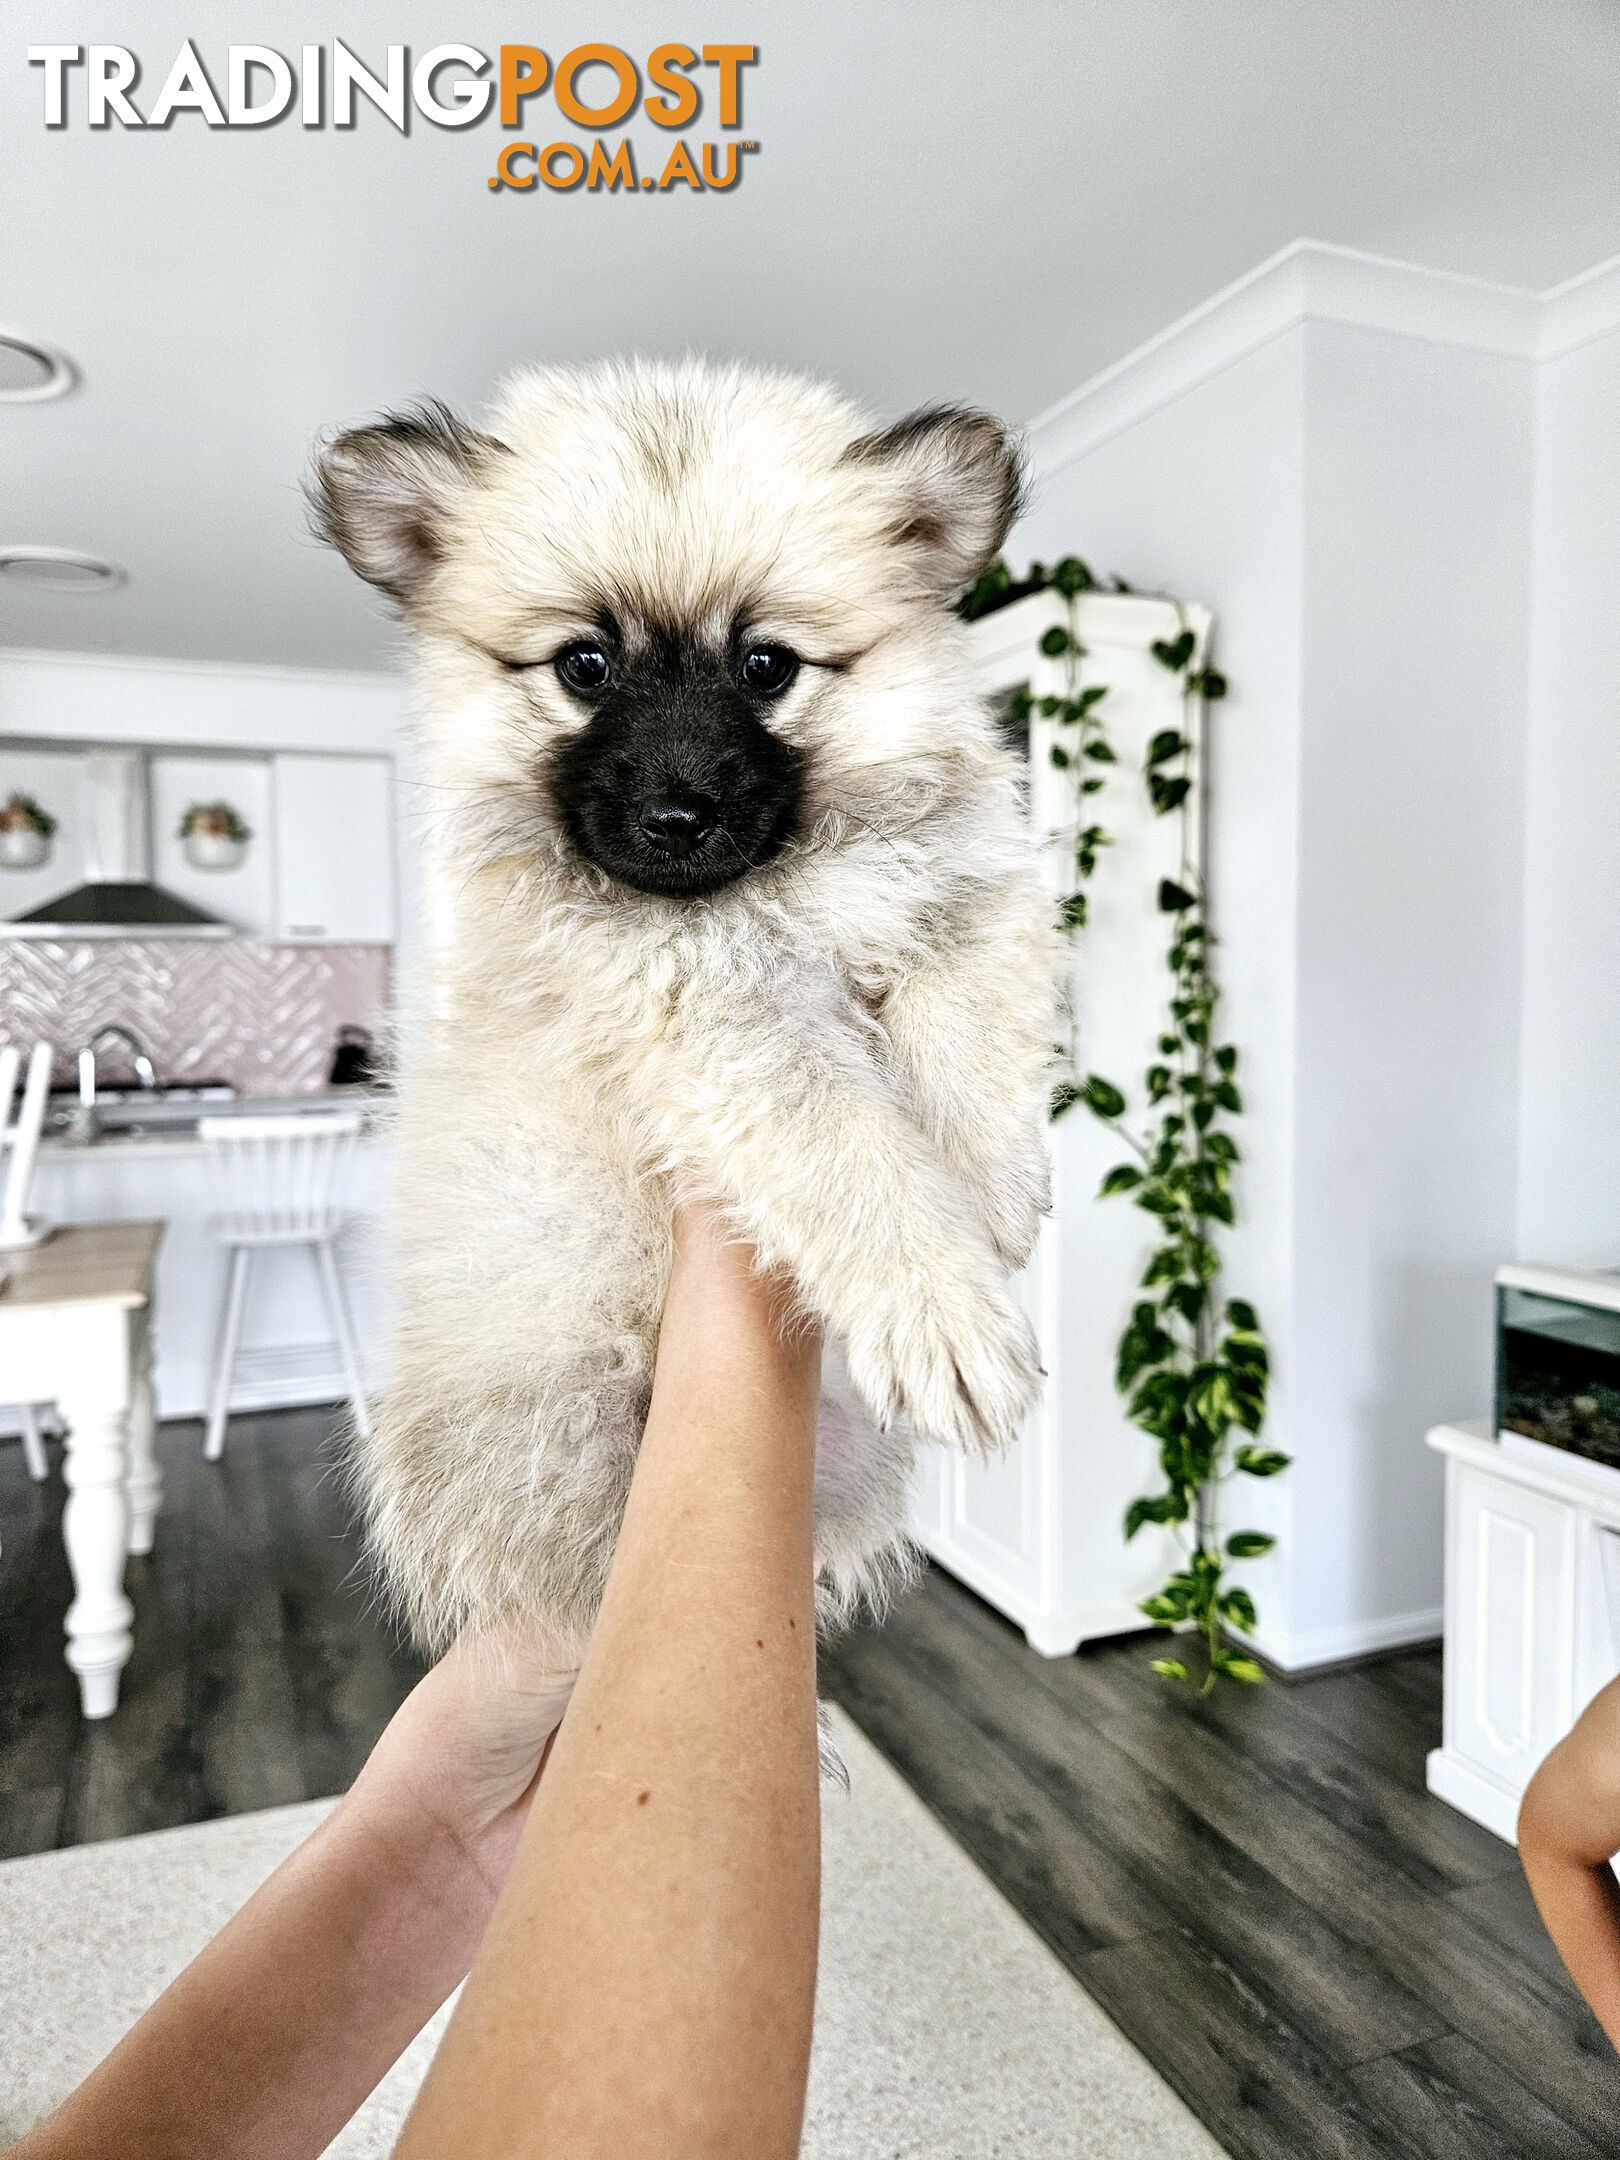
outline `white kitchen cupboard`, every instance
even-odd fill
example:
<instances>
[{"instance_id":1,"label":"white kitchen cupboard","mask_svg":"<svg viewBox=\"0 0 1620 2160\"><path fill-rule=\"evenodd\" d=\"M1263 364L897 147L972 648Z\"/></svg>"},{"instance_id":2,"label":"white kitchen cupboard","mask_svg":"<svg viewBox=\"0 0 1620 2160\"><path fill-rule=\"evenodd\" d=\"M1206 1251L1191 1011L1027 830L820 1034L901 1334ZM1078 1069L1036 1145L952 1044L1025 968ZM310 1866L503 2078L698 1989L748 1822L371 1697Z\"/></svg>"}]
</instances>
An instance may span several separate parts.
<instances>
[{"instance_id":1,"label":"white kitchen cupboard","mask_svg":"<svg viewBox=\"0 0 1620 2160\"><path fill-rule=\"evenodd\" d=\"M0 746L0 803L16 792L32 797L57 822L44 863L20 869L0 863L0 921L20 917L80 882L89 829L83 752L32 742L13 742Z\"/></svg>"},{"instance_id":2,"label":"white kitchen cupboard","mask_svg":"<svg viewBox=\"0 0 1620 2160\"><path fill-rule=\"evenodd\" d=\"M1552 1448L1497 1440L1486 1422L1435 1427L1427 1443L1446 1457L1445 1666L1443 1744L1427 1758L1428 1788L1505 1839L1513 1839L1519 1802L1535 1768L1601 1686L1620 1670L1620 1483L1611 1474Z\"/></svg>"},{"instance_id":3,"label":"white kitchen cupboard","mask_svg":"<svg viewBox=\"0 0 1620 2160\"><path fill-rule=\"evenodd\" d=\"M153 873L158 884L225 922L242 936L265 939L275 934L276 840L270 764L264 757L197 754L155 753L149 761ZM252 834L242 863L234 869L199 869L188 860L180 834L181 819L192 805L223 800L236 810Z\"/></svg>"},{"instance_id":4,"label":"white kitchen cupboard","mask_svg":"<svg viewBox=\"0 0 1620 2160\"><path fill-rule=\"evenodd\" d=\"M386 757L278 754L272 761L277 849L276 937L292 942L393 943L395 932L393 837L393 767Z\"/></svg>"},{"instance_id":5,"label":"white kitchen cupboard","mask_svg":"<svg viewBox=\"0 0 1620 2160\"><path fill-rule=\"evenodd\" d=\"M1175 1560L1171 1534L1149 1526L1127 1547L1120 1529L1129 1500L1159 1485L1154 1445L1125 1418L1113 1381L1115 1350L1152 1237L1150 1223L1126 1200L1097 1201L1100 1179L1123 1152L1116 1138L1081 1107L1052 1127L1055 1209L1017 1289L1039 1339L1048 1376L1042 1399L1010 1454L984 1465L930 1447L922 1452L914 1493L913 1532L932 1557L1020 1625L1034 1648L1050 1656L1068 1655L1084 1640L1145 1625L1137 1601L1157 1588ZM1152 816L1142 778L1146 746L1160 728L1191 732L1196 796L1201 794L1202 714L1150 648L1191 629L1201 658L1212 623L1208 612L1136 595L1086 594L1078 603L1078 633L1087 653L1081 682L1110 685L1102 709L1118 759L1090 810L1114 838L1090 884L1090 921L1076 941L1072 994L1080 1030L1082 1067L1116 1081L1139 1108L1142 1074L1152 1060L1166 988L1164 959L1172 924L1157 908L1157 883L1180 869L1180 819ZM1063 665L1039 655L1040 636L1068 619L1062 600L1045 593L1016 603L973 627L974 650L985 690L998 700L1023 683L1039 698L1063 689ZM1049 759L1057 723L1035 716L1030 724L1030 814L1047 848L1053 897L1066 890L1075 817L1072 784Z\"/></svg>"}]
</instances>

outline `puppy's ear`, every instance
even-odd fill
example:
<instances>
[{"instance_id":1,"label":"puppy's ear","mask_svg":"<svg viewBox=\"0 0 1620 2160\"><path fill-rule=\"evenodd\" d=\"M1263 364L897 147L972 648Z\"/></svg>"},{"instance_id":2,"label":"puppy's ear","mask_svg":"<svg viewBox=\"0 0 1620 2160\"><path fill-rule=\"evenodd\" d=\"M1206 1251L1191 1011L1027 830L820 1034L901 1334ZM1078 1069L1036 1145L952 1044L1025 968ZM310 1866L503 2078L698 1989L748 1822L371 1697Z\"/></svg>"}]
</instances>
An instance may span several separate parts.
<instances>
[{"instance_id":1,"label":"puppy's ear","mask_svg":"<svg viewBox=\"0 0 1620 2160\"><path fill-rule=\"evenodd\" d=\"M1023 502L1022 455L1015 436L992 415L963 406L921 408L886 430L856 439L844 453L846 460L870 467L894 493L891 539L909 555L926 590L950 603L968 590L999 549Z\"/></svg>"},{"instance_id":2,"label":"puppy's ear","mask_svg":"<svg viewBox=\"0 0 1620 2160\"><path fill-rule=\"evenodd\" d=\"M446 510L488 459L504 450L503 444L463 423L435 400L336 436L319 447L308 492L317 534L337 548L361 577L407 606L441 555L440 534Z\"/></svg>"}]
</instances>

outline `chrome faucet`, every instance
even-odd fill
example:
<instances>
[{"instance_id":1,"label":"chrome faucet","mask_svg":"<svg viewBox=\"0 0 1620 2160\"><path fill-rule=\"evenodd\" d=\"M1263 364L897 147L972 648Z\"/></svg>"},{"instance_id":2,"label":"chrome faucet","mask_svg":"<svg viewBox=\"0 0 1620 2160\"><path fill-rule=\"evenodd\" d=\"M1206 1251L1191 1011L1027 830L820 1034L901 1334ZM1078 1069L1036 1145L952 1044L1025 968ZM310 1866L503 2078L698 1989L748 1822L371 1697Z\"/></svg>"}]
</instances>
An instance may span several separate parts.
<instances>
[{"instance_id":1,"label":"chrome faucet","mask_svg":"<svg viewBox=\"0 0 1620 2160\"><path fill-rule=\"evenodd\" d=\"M143 1091L157 1091L158 1083L154 1065L141 1040L130 1028L121 1024L111 1024L99 1030L89 1043L79 1050L77 1057L79 1096L73 1122L74 1137L83 1140L92 1139L95 1129L94 1107L97 1099L97 1053L116 1043L121 1043L128 1049L137 1082Z\"/></svg>"}]
</instances>

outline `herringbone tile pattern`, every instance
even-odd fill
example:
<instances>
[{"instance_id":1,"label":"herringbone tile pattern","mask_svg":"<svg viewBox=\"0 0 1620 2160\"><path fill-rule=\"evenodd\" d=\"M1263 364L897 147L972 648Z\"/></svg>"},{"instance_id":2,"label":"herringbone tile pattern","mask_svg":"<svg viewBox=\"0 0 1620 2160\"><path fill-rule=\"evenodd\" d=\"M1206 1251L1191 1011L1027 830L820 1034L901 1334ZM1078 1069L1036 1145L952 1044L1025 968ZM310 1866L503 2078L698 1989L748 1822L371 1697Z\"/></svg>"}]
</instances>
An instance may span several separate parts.
<instances>
[{"instance_id":1,"label":"herringbone tile pattern","mask_svg":"<svg viewBox=\"0 0 1620 2160\"><path fill-rule=\"evenodd\" d=\"M0 941L0 1042L51 1041L57 1050L56 1083L73 1084L75 1050L108 1023L122 1022L143 1038L163 1081L223 1079L248 1096L300 1093L325 1083L338 1027L350 1022L381 1036L388 1004L390 951L385 946L307 945L155 940ZM123 1072L115 1060L107 1069L115 1081Z\"/></svg>"}]
</instances>

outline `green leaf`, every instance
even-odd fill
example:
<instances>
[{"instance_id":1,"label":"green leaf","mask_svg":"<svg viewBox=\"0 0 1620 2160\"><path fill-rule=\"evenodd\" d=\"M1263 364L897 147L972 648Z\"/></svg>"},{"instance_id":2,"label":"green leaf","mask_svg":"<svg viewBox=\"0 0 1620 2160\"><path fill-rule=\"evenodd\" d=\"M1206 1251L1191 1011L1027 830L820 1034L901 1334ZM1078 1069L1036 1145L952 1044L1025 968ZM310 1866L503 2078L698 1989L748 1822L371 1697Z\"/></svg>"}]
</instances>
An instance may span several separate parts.
<instances>
[{"instance_id":1,"label":"green leaf","mask_svg":"<svg viewBox=\"0 0 1620 2160\"><path fill-rule=\"evenodd\" d=\"M1049 1118L1053 1121L1060 1119L1081 1100L1081 1090L1071 1082L1060 1082L1054 1086L1049 1105Z\"/></svg>"},{"instance_id":2,"label":"green leaf","mask_svg":"<svg viewBox=\"0 0 1620 2160\"><path fill-rule=\"evenodd\" d=\"M1156 732L1150 743L1145 761L1146 767L1150 769L1179 755L1187 748L1187 741L1177 730L1169 729Z\"/></svg>"},{"instance_id":3,"label":"green leaf","mask_svg":"<svg viewBox=\"0 0 1620 2160\"><path fill-rule=\"evenodd\" d=\"M1233 1327L1252 1332L1257 1331L1259 1324L1253 1307L1244 1300L1232 1299L1226 1304L1226 1318Z\"/></svg>"},{"instance_id":4,"label":"green leaf","mask_svg":"<svg viewBox=\"0 0 1620 2160\"><path fill-rule=\"evenodd\" d=\"M1225 697L1228 689L1227 679L1216 669L1207 667L1189 679L1188 687L1203 696L1206 700L1215 701Z\"/></svg>"},{"instance_id":5,"label":"green leaf","mask_svg":"<svg viewBox=\"0 0 1620 2160\"><path fill-rule=\"evenodd\" d=\"M1099 736L1087 742L1084 747L1083 755L1094 762L1110 764L1117 762L1116 754L1109 744Z\"/></svg>"},{"instance_id":6,"label":"green leaf","mask_svg":"<svg viewBox=\"0 0 1620 2160\"><path fill-rule=\"evenodd\" d=\"M1082 716L1109 694L1109 686L1104 684L1090 685L1082 690L1076 703L1076 709Z\"/></svg>"},{"instance_id":7,"label":"green leaf","mask_svg":"<svg viewBox=\"0 0 1620 2160\"><path fill-rule=\"evenodd\" d=\"M1168 1658L1150 1660L1150 1670L1167 1679L1183 1682L1190 1681L1190 1674L1186 1665L1180 1660Z\"/></svg>"},{"instance_id":8,"label":"green leaf","mask_svg":"<svg viewBox=\"0 0 1620 2160\"><path fill-rule=\"evenodd\" d=\"M1059 906L1059 925L1066 930L1082 927L1087 919L1087 896L1081 891L1067 895Z\"/></svg>"},{"instance_id":9,"label":"green leaf","mask_svg":"<svg viewBox=\"0 0 1620 2160\"><path fill-rule=\"evenodd\" d=\"M1258 1478L1268 1478L1279 1474L1290 1466L1292 1457L1276 1449L1244 1445L1236 1450L1233 1460L1237 1470Z\"/></svg>"},{"instance_id":10,"label":"green leaf","mask_svg":"<svg viewBox=\"0 0 1620 2160\"><path fill-rule=\"evenodd\" d=\"M1142 1172L1132 1164L1121 1164L1110 1169L1101 1182L1097 1197L1102 1198L1110 1197L1133 1189L1142 1183Z\"/></svg>"},{"instance_id":11,"label":"green leaf","mask_svg":"<svg viewBox=\"0 0 1620 2160\"><path fill-rule=\"evenodd\" d=\"M1138 1609L1151 1621L1158 1625L1173 1625L1188 1617L1188 1601L1184 1593L1179 1597L1161 1592L1139 1602Z\"/></svg>"},{"instance_id":12,"label":"green leaf","mask_svg":"<svg viewBox=\"0 0 1620 2160\"><path fill-rule=\"evenodd\" d=\"M1129 1506L1124 1519L1124 1538L1128 1543L1144 1524L1151 1523L1162 1525L1186 1520L1189 1510L1186 1501L1176 1494L1168 1493L1148 1498L1139 1498Z\"/></svg>"},{"instance_id":13,"label":"green leaf","mask_svg":"<svg viewBox=\"0 0 1620 2160\"><path fill-rule=\"evenodd\" d=\"M1221 1107L1232 1113L1240 1113L1242 1109L1242 1100L1239 1090L1230 1080L1222 1079L1213 1090L1213 1099Z\"/></svg>"},{"instance_id":14,"label":"green leaf","mask_svg":"<svg viewBox=\"0 0 1620 2160\"><path fill-rule=\"evenodd\" d=\"M1266 1684L1267 1677L1263 1667L1255 1659L1219 1649L1210 1659L1213 1669L1232 1681L1251 1686Z\"/></svg>"},{"instance_id":15,"label":"green leaf","mask_svg":"<svg viewBox=\"0 0 1620 2160\"><path fill-rule=\"evenodd\" d=\"M1196 1323L1207 1301L1207 1287L1200 1283L1178 1282L1172 1286L1165 1300L1179 1315L1191 1324Z\"/></svg>"},{"instance_id":16,"label":"green leaf","mask_svg":"<svg viewBox=\"0 0 1620 2160\"><path fill-rule=\"evenodd\" d=\"M1071 760L1069 753L1062 745L1055 743L1050 746L1049 755L1051 764L1060 769L1066 769L1070 766Z\"/></svg>"},{"instance_id":17,"label":"green leaf","mask_svg":"<svg viewBox=\"0 0 1620 2160\"><path fill-rule=\"evenodd\" d=\"M1150 799L1157 815L1166 815L1178 808L1186 801L1191 789L1191 780L1184 776L1169 777L1153 771L1148 777Z\"/></svg>"},{"instance_id":18,"label":"green leaf","mask_svg":"<svg viewBox=\"0 0 1620 2160\"><path fill-rule=\"evenodd\" d=\"M1214 1063L1221 1073L1229 1077L1234 1073L1237 1066L1239 1053L1235 1047L1227 1045L1215 1050Z\"/></svg>"},{"instance_id":19,"label":"green leaf","mask_svg":"<svg viewBox=\"0 0 1620 2160\"><path fill-rule=\"evenodd\" d=\"M1169 670L1176 672L1185 667L1192 655L1195 644L1194 634L1189 630L1184 630L1174 641L1154 641L1151 648L1154 657Z\"/></svg>"},{"instance_id":20,"label":"green leaf","mask_svg":"<svg viewBox=\"0 0 1620 2160\"><path fill-rule=\"evenodd\" d=\"M1106 783L1101 777L1094 776L1083 779L1080 783L1080 791L1084 794L1092 794L1099 791Z\"/></svg>"},{"instance_id":21,"label":"green leaf","mask_svg":"<svg viewBox=\"0 0 1620 2160\"><path fill-rule=\"evenodd\" d=\"M1249 1592L1237 1586L1222 1595L1218 1604L1218 1609L1223 1619L1245 1632L1253 1632L1257 1624L1257 1613Z\"/></svg>"},{"instance_id":22,"label":"green leaf","mask_svg":"<svg viewBox=\"0 0 1620 2160\"><path fill-rule=\"evenodd\" d=\"M1231 1534L1226 1543L1226 1552L1230 1558L1238 1560L1257 1558L1271 1549L1276 1541L1272 1535L1255 1531L1242 1531Z\"/></svg>"},{"instance_id":23,"label":"green leaf","mask_svg":"<svg viewBox=\"0 0 1620 2160\"><path fill-rule=\"evenodd\" d=\"M1095 580L1089 566L1077 556L1065 556L1053 569L1050 576L1051 585L1066 599L1072 599L1095 586Z\"/></svg>"},{"instance_id":24,"label":"green leaf","mask_svg":"<svg viewBox=\"0 0 1620 2160\"><path fill-rule=\"evenodd\" d=\"M1044 633L1039 642L1039 649L1042 654L1050 658L1059 658L1069 652L1071 644L1070 636L1067 630L1060 626L1053 626Z\"/></svg>"},{"instance_id":25,"label":"green leaf","mask_svg":"<svg viewBox=\"0 0 1620 2160\"><path fill-rule=\"evenodd\" d=\"M1158 889L1157 903L1160 912L1173 913L1182 911L1197 906L1197 896L1172 879L1161 879Z\"/></svg>"},{"instance_id":26,"label":"green leaf","mask_svg":"<svg viewBox=\"0 0 1620 2160\"><path fill-rule=\"evenodd\" d=\"M1088 1107L1100 1118L1113 1119L1122 1115L1126 1107L1126 1098L1116 1086L1099 1076L1091 1075L1085 1079L1081 1093Z\"/></svg>"}]
</instances>

